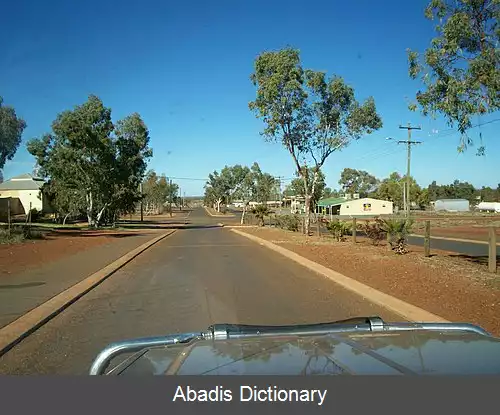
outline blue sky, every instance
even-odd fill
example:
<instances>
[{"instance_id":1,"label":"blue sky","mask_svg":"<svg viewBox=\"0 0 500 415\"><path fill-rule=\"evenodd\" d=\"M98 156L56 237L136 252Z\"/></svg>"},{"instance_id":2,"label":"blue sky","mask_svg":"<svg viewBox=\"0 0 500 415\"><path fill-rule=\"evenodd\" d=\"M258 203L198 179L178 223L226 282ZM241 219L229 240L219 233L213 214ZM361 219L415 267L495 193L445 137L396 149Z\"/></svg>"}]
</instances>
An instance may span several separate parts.
<instances>
[{"instance_id":1,"label":"blue sky","mask_svg":"<svg viewBox=\"0 0 500 415\"><path fill-rule=\"evenodd\" d=\"M259 134L263 125L248 109L248 104L255 96L255 89L249 79L255 58L260 52L289 45L299 48L305 67L343 76L355 89L359 100L373 95L384 122L383 129L330 156L324 167L328 185L336 189L341 169L347 167L361 169L383 178L393 171L406 172L405 147L386 140L387 135L404 140L407 132L397 127L408 122L423 127L412 136L424 143L413 150L412 173L420 184L426 186L433 180L443 184L458 179L481 185L496 186L500 181L494 160L500 149L496 135L500 124L495 122L473 129L474 136L480 132L487 149L487 157L477 157L473 148L464 155L457 155L458 135L441 120L433 120L408 111L407 98L413 98L420 85L408 78L406 48L423 51L433 36L432 25L422 16L427 0L396 1L338 0L301 2L292 0L132 1L128 0L82 1L52 0L48 2L20 0L3 5L0 21L3 32L0 60L0 95L29 123L15 159L5 165L4 178L33 170L33 160L24 147L27 140L50 130L50 124L59 112L84 102L90 94L97 94L112 110L115 121L133 112L139 112L149 127L154 155L149 167L172 177L198 180L174 179L188 196L203 194L203 178L226 165L259 163L264 171L287 178L294 177L294 167L291 157L280 145L266 143ZM474 121L477 125L500 117L494 114Z\"/></svg>"}]
</instances>

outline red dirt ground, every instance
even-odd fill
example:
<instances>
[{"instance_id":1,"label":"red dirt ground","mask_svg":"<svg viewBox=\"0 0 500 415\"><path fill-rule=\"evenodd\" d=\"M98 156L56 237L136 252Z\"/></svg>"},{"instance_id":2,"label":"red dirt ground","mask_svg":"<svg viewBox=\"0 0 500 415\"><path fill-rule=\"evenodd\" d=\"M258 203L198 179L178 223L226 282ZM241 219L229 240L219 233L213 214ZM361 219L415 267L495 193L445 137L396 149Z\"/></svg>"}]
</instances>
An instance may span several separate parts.
<instances>
[{"instance_id":1,"label":"red dirt ground","mask_svg":"<svg viewBox=\"0 0 500 415\"><path fill-rule=\"evenodd\" d=\"M111 243L119 240L120 236L124 236L130 234L126 232L100 231L58 231L45 234L45 239L37 240L28 240L20 244L0 245L0 277L4 274L12 274L20 272L26 268L57 260L66 256L101 245Z\"/></svg>"}]
</instances>

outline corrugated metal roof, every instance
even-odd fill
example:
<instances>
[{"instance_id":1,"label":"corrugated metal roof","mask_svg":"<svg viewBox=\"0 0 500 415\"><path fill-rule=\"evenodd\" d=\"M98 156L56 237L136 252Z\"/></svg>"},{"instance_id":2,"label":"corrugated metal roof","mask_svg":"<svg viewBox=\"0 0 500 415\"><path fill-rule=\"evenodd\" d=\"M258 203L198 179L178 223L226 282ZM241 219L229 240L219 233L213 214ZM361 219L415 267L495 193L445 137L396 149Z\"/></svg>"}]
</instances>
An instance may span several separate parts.
<instances>
[{"instance_id":1,"label":"corrugated metal roof","mask_svg":"<svg viewBox=\"0 0 500 415\"><path fill-rule=\"evenodd\" d=\"M10 179L0 184L0 191L5 190L39 190L45 183L44 179L34 178L28 174L24 174L26 175L17 176Z\"/></svg>"},{"instance_id":2,"label":"corrugated metal roof","mask_svg":"<svg viewBox=\"0 0 500 415\"><path fill-rule=\"evenodd\" d=\"M29 180L33 179L33 176L31 174L27 173L26 174L18 175L20 176L15 176L8 180Z\"/></svg>"},{"instance_id":3,"label":"corrugated metal roof","mask_svg":"<svg viewBox=\"0 0 500 415\"><path fill-rule=\"evenodd\" d=\"M317 205L322 207L329 206L333 206L340 205L348 201L349 200L347 200L343 198L325 198L327 199L323 199L318 202Z\"/></svg>"}]
</instances>

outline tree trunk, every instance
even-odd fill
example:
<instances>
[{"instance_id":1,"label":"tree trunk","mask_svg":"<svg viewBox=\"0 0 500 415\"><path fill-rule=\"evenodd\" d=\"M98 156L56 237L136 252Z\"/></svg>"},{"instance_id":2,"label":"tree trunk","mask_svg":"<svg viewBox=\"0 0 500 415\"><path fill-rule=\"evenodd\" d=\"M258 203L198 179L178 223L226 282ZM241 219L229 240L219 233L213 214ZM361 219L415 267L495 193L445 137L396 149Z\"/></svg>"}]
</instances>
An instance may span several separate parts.
<instances>
[{"instance_id":1,"label":"tree trunk","mask_svg":"<svg viewBox=\"0 0 500 415\"><path fill-rule=\"evenodd\" d=\"M99 226L101 221L102 215L103 215L105 210L108 206L108 204L107 202L99 212L96 219L96 225Z\"/></svg>"},{"instance_id":2,"label":"tree trunk","mask_svg":"<svg viewBox=\"0 0 500 415\"><path fill-rule=\"evenodd\" d=\"M240 224L243 225L244 223L246 211L247 206L246 202L243 207L242 216L241 215L241 220Z\"/></svg>"},{"instance_id":3,"label":"tree trunk","mask_svg":"<svg viewBox=\"0 0 500 415\"><path fill-rule=\"evenodd\" d=\"M88 226L90 227L94 227L95 224L93 216L93 198L92 193L90 190L87 195L87 210Z\"/></svg>"},{"instance_id":4,"label":"tree trunk","mask_svg":"<svg viewBox=\"0 0 500 415\"><path fill-rule=\"evenodd\" d=\"M308 237L309 236L310 228L310 209L311 195L306 195L305 198L305 233Z\"/></svg>"},{"instance_id":5,"label":"tree trunk","mask_svg":"<svg viewBox=\"0 0 500 415\"><path fill-rule=\"evenodd\" d=\"M67 213L64 218L62 224L65 225L66 223L67 218L69 217L70 213Z\"/></svg>"},{"instance_id":6,"label":"tree trunk","mask_svg":"<svg viewBox=\"0 0 500 415\"><path fill-rule=\"evenodd\" d=\"M307 176L308 174L307 168L304 168L304 169L301 173L304 182L304 186L305 208L305 212L304 231L305 235L309 236L310 224L310 203L311 197L309 192Z\"/></svg>"}]
</instances>

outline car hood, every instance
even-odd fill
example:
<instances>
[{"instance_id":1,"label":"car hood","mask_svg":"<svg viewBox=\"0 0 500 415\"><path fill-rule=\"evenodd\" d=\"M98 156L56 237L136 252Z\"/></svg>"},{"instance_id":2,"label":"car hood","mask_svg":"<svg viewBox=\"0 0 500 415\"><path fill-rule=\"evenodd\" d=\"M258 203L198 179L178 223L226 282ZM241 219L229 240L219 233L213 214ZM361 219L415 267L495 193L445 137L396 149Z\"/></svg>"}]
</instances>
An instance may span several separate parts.
<instances>
[{"instance_id":1,"label":"car hood","mask_svg":"<svg viewBox=\"0 0 500 415\"><path fill-rule=\"evenodd\" d=\"M500 339L475 333L453 333L434 331L411 332L328 334L316 336L282 336L246 339L212 340L198 340L185 344L145 349L111 366L110 375L350 375L469 375L500 374Z\"/></svg>"}]
</instances>

